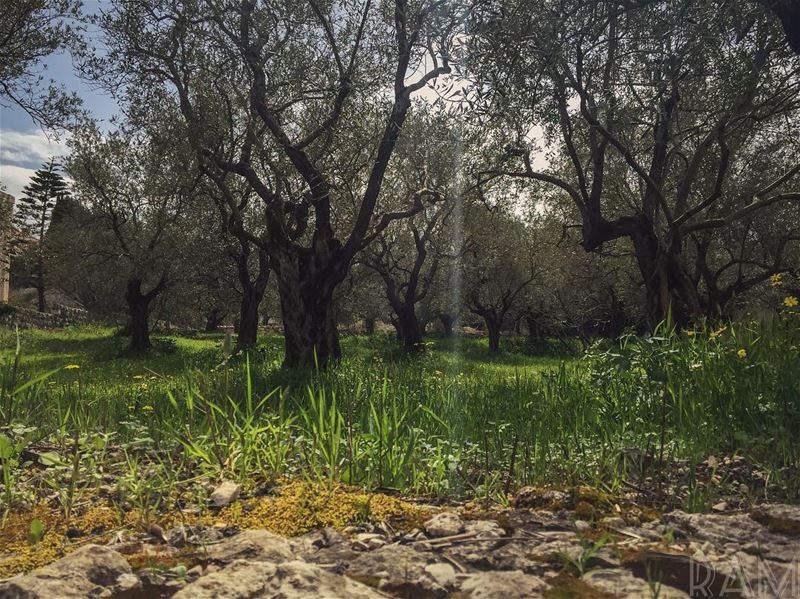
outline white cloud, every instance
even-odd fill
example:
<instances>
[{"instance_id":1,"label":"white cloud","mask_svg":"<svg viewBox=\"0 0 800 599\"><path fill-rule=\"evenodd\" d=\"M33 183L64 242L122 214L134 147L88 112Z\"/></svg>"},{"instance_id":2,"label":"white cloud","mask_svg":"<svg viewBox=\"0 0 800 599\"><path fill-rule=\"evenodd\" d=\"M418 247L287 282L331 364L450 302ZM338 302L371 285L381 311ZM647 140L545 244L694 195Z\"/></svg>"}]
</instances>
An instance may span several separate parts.
<instances>
[{"instance_id":1,"label":"white cloud","mask_svg":"<svg viewBox=\"0 0 800 599\"><path fill-rule=\"evenodd\" d=\"M27 184L30 178L34 173L35 169L0 163L0 185L5 186L5 192L19 198L22 190Z\"/></svg>"},{"instance_id":2,"label":"white cloud","mask_svg":"<svg viewBox=\"0 0 800 599\"><path fill-rule=\"evenodd\" d=\"M3 131L0 137L0 160L4 165L8 164L21 166L38 168L42 163L48 161L51 156L59 157L67 153L66 138L62 135L57 141L54 137L48 138L42 130L31 130L26 132L16 131Z\"/></svg>"}]
</instances>

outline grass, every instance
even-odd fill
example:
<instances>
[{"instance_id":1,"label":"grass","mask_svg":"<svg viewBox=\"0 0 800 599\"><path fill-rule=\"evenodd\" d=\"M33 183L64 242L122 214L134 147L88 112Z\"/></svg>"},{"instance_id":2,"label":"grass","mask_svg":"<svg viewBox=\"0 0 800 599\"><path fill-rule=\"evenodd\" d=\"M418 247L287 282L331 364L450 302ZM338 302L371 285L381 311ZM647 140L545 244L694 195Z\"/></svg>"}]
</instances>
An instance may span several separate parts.
<instances>
[{"instance_id":1,"label":"grass","mask_svg":"<svg viewBox=\"0 0 800 599\"><path fill-rule=\"evenodd\" d=\"M678 460L689 466L688 492L682 500L684 509L705 510L715 501L714 488L694 480L695 466L714 455L744 454L795 499L800 491L800 360L797 317L791 312L771 323L676 331L664 327L653 336L627 336L617 343L600 342L584 353L560 355L546 344L530 354L522 340L506 339L507 352L489 357L484 339L433 339L424 356L403 357L389 336L344 338L345 361L325 372L280 370L280 339L268 335L256 351L227 359L220 335L158 337L153 353L143 360L120 357L125 343L108 329L79 328L57 332L25 331L20 336L21 355L16 355L16 335L2 333L2 395L0 399L0 454L4 504L13 508L55 491L63 513L69 517L78 497L97 492L109 481L148 522L176 494L206 492L200 482L232 477L251 488L289 479L351 484L367 489L439 497L507 501L508 493L523 485L589 484L614 494L630 483L662 485L659 471Z\"/></svg>"},{"instance_id":2,"label":"grass","mask_svg":"<svg viewBox=\"0 0 800 599\"><path fill-rule=\"evenodd\" d=\"M28 372L42 372L77 363L81 368L84 382L89 385L101 385L105 387L130 384L131 377L154 371L166 376L181 375L191 368L203 368L212 365L215 359L219 359L223 339L221 334L197 334L190 336L160 337L156 339L154 351L145 359L126 356L127 338L116 336L114 328L83 325L59 330L24 329L18 333L22 351L21 365ZM0 329L0 364L13 359L17 340L16 332L8 329ZM51 380L59 383L73 380L73 374L67 370L56 374Z\"/></svg>"}]
</instances>

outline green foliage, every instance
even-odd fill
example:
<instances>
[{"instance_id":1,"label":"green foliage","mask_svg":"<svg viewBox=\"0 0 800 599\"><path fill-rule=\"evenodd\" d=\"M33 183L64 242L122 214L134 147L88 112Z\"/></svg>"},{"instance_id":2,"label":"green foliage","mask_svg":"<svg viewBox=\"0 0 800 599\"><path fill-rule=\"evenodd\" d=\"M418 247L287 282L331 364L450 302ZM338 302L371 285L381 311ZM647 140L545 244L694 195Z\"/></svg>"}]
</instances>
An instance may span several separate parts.
<instances>
[{"instance_id":1,"label":"green foliage","mask_svg":"<svg viewBox=\"0 0 800 599\"><path fill-rule=\"evenodd\" d=\"M34 545L42 540L45 532L43 523L39 519L35 519L31 521L31 522L29 531L27 535L27 539L30 544Z\"/></svg>"},{"instance_id":2,"label":"green foliage","mask_svg":"<svg viewBox=\"0 0 800 599\"><path fill-rule=\"evenodd\" d=\"M146 518L152 498L165 495L161 487L173 488L178 472L185 482L199 476L279 479L285 477L336 480L369 488L397 489L408 492L503 501L508 491L525 484L590 483L614 489L643 464L619 459L632 447L653 458L655 466L680 458L696 465L712 455L739 453L754 461L796 495L800 462L800 420L797 328L792 314L769 325L742 325L685 332L661 329L651 336L627 336L618 343L597 343L577 361L563 362L505 354L480 362L469 358L481 342L466 339L458 352L447 341L435 342L426 355L385 361L383 355L391 355L391 340L347 338L349 359L323 372L280 370L276 339L267 339L266 350L222 360L220 339L188 349L182 338L176 338L176 355L163 356L166 374L123 375L114 369L96 370L88 363L78 369L58 371L51 381L30 386L31 395L13 413L18 425L34 425L38 437L55 439L63 447L61 463L50 466L52 484L63 487L65 511L76 491L92 482L77 481L77 473L98 469L111 436L125 451L132 475L124 487ZM11 500L19 466L14 457L25 444L22 435L0 436L5 494ZM685 509L706 510L715 502L708 488L692 487ZM205 365L192 361L193 351L210 352ZM169 455L170 464L153 463L152 455ZM139 483L145 478L153 483L145 489Z\"/></svg>"}]
</instances>

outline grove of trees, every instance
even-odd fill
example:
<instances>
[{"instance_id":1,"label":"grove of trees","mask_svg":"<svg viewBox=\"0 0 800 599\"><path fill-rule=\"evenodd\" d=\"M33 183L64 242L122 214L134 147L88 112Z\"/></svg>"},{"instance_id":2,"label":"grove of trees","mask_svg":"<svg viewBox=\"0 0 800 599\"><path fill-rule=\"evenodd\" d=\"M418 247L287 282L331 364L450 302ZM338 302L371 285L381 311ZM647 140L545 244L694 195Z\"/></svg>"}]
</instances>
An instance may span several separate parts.
<instances>
[{"instance_id":1,"label":"grove of trees","mask_svg":"<svg viewBox=\"0 0 800 599\"><path fill-rule=\"evenodd\" d=\"M702 319L726 319L754 307L774 276L794 277L800 255L800 60L788 8L750 0L542 0L192 0L115 0L88 14L68 2L45 0L25 12L21 6L1 18L4 33L17 21L42 24L40 35L21 40L19 49L0 41L2 97L25 108L39 124L68 129L70 154L62 159L70 196L57 231L46 233L61 187L45 195L37 175L16 218L28 257L38 257L30 285L40 290L39 308L45 310L45 280L91 311L126 324L134 351L146 351L156 322L217 330L222 324L235 327L239 348L252 347L267 316L282 326L286 367L325 365L340 358L339 328L393 325L405 351L424 351L424 334L432 327L449 336L459 324L485 330L491 351L501 350L501 332L514 327L531 335L617 335L628 326L643 331L668 318L684 326ZM112 124L92 122L69 95L32 79L38 61L60 47L70 47L82 78L116 99L121 112Z\"/></svg>"}]
</instances>

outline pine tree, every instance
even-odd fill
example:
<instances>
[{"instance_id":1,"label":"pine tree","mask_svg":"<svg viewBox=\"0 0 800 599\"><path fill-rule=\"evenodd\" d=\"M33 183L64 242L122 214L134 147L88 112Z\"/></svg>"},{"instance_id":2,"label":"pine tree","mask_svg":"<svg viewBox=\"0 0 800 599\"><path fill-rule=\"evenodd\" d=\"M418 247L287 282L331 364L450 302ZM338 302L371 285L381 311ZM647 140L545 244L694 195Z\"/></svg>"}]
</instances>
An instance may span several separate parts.
<instances>
[{"instance_id":1,"label":"pine tree","mask_svg":"<svg viewBox=\"0 0 800 599\"><path fill-rule=\"evenodd\" d=\"M53 158L36 171L28 184L23 190L23 196L19 199L14 216L14 223L17 230L16 247L25 247L25 252L32 259L33 267L32 285L37 289L39 311L46 312L45 275L48 257L47 246L47 235L56 205L68 202L70 197L67 184L59 171L60 167Z\"/></svg>"}]
</instances>

